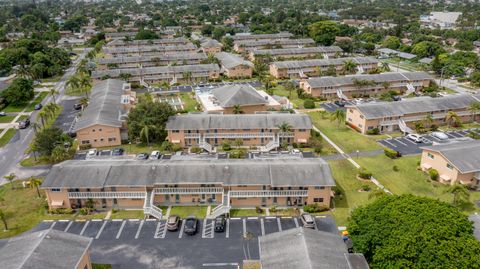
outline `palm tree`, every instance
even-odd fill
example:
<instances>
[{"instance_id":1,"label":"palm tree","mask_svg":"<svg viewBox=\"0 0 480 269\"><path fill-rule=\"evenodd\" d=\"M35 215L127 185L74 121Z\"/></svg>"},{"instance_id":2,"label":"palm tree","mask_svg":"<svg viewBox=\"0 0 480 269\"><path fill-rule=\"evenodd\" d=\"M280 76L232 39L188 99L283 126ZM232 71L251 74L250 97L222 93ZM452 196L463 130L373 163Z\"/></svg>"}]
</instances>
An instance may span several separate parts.
<instances>
[{"instance_id":1,"label":"palm tree","mask_svg":"<svg viewBox=\"0 0 480 269\"><path fill-rule=\"evenodd\" d=\"M277 126L280 131L286 133L291 132L293 127L289 123L285 122L281 123L281 124Z\"/></svg>"},{"instance_id":2,"label":"palm tree","mask_svg":"<svg viewBox=\"0 0 480 269\"><path fill-rule=\"evenodd\" d=\"M382 69L387 72L390 71L390 68L388 63L386 62L382 62L381 65Z\"/></svg>"},{"instance_id":3,"label":"palm tree","mask_svg":"<svg viewBox=\"0 0 480 269\"><path fill-rule=\"evenodd\" d=\"M424 119L424 125L426 128L430 128L434 121L434 120L431 114L427 114Z\"/></svg>"},{"instance_id":4,"label":"palm tree","mask_svg":"<svg viewBox=\"0 0 480 269\"><path fill-rule=\"evenodd\" d=\"M72 76L67 80L66 85L67 89L73 91L73 92L77 91L80 87L80 80L78 76Z\"/></svg>"},{"instance_id":5,"label":"palm tree","mask_svg":"<svg viewBox=\"0 0 480 269\"><path fill-rule=\"evenodd\" d=\"M79 102L82 108L82 110L87 106L89 101L87 97L86 99L85 97L81 99L80 100Z\"/></svg>"},{"instance_id":6,"label":"palm tree","mask_svg":"<svg viewBox=\"0 0 480 269\"><path fill-rule=\"evenodd\" d=\"M188 84L190 84L192 76L192 72L188 71L187 71L183 73L183 77Z\"/></svg>"},{"instance_id":7,"label":"palm tree","mask_svg":"<svg viewBox=\"0 0 480 269\"><path fill-rule=\"evenodd\" d=\"M144 125L140 132L140 137L142 137L146 139L147 145L148 147L149 145L149 140L150 134L150 130L155 128L155 126L149 125Z\"/></svg>"},{"instance_id":8,"label":"palm tree","mask_svg":"<svg viewBox=\"0 0 480 269\"><path fill-rule=\"evenodd\" d=\"M452 200L453 205L457 206L469 201L470 194L466 186L461 184L454 184L447 189L447 192L453 194L453 202Z\"/></svg>"},{"instance_id":9,"label":"palm tree","mask_svg":"<svg viewBox=\"0 0 480 269\"><path fill-rule=\"evenodd\" d=\"M37 192L38 198L42 197L41 196L39 189L39 185L40 186L42 182L41 180L37 178L31 177L28 182L29 182L29 183L32 188L35 187Z\"/></svg>"},{"instance_id":10,"label":"palm tree","mask_svg":"<svg viewBox=\"0 0 480 269\"><path fill-rule=\"evenodd\" d=\"M37 122L33 122L31 123L32 129L33 129L35 134L39 133L38 132L39 127L40 127L38 123Z\"/></svg>"},{"instance_id":11,"label":"palm tree","mask_svg":"<svg viewBox=\"0 0 480 269\"><path fill-rule=\"evenodd\" d=\"M357 89L359 91L363 89L364 88L375 85L375 82L373 80L369 80L353 78L352 80L353 84ZM365 92L364 93L365 95Z\"/></svg>"},{"instance_id":12,"label":"palm tree","mask_svg":"<svg viewBox=\"0 0 480 269\"><path fill-rule=\"evenodd\" d=\"M45 128L45 124L47 117L48 119L48 115L47 111L42 109L42 110L39 111L37 115L40 119L42 124L42 127Z\"/></svg>"},{"instance_id":13,"label":"palm tree","mask_svg":"<svg viewBox=\"0 0 480 269\"><path fill-rule=\"evenodd\" d=\"M240 105L236 104L238 105L234 105L233 108L233 114L242 114L244 113Z\"/></svg>"},{"instance_id":14,"label":"palm tree","mask_svg":"<svg viewBox=\"0 0 480 269\"><path fill-rule=\"evenodd\" d=\"M337 121L337 124L340 125L340 124L345 122L345 119L346 115L345 110L339 109L337 109L337 110L331 113L330 116L330 120L333 121Z\"/></svg>"},{"instance_id":15,"label":"palm tree","mask_svg":"<svg viewBox=\"0 0 480 269\"><path fill-rule=\"evenodd\" d=\"M476 101L472 102L469 106L469 108L468 108L472 115L472 121L475 121L476 115L477 114L480 112L480 101Z\"/></svg>"},{"instance_id":16,"label":"palm tree","mask_svg":"<svg viewBox=\"0 0 480 269\"><path fill-rule=\"evenodd\" d=\"M79 86L83 93L85 93L86 97L87 98L88 98L88 94L90 91L92 86L91 84L91 80L90 76L83 74L79 79Z\"/></svg>"},{"instance_id":17,"label":"palm tree","mask_svg":"<svg viewBox=\"0 0 480 269\"><path fill-rule=\"evenodd\" d=\"M51 88L49 91L49 95L52 96L53 100L53 103L57 103L56 102L55 96L60 93L59 92L59 91L54 88Z\"/></svg>"},{"instance_id":18,"label":"palm tree","mask_svg":"<svg viewBox=\"0 0 480 269\"><path fill-rule=\"evenodd\" d=\"M447 121L449 127L451 127L451 124L454 122L458 122L460 119L458 115L453 111L449 111L445 117L445 121Z\"/></svg>"},{"instance_id":19,"label":"palm tree","mask_svg":"<svg viewBox=\"0 0 480 269\"><path fill-rule=\"evenodd\" d=\"M16 177L15 173L11 173L8 175L3 177L11 184L12 191L14 188L13 181L14 181Z\"/></svg>"},{"instance_id":20,"label":"palm tree","mask_svg":"<svg viewBox=\"0 0 480 269\"><path fill-rule=\"evenodd\" d=\"M18 66L15 73L20 77L23 78L27 79L32 78L32 74L28 68L27 67L27 66L22 64Z\"/></svg>"},{"instance_id":21,"label":"palm tree","mask_svg":"<svg viewBox=\"0 0 480 269\"><path fill-rule=\"evenodd\" d=\"M2 222L5 228L5 230L8 230L7 219L6 214L1 208L0 211L0 219Z\"/></svg>"},{"instance_id":22,"label":"palm tree","mask_svg":"<svg viewBox=\"0 0 480 269\"><path fill-rule=\"evenodd\" d=\"M294 88L296 88L294 83L291 81L287 81L289 82L286 82L284 86L285 90L287 90L289 94L289 100L291 97L292 91L296 89Z\"/></svg>"},{"instance_id":23,"label":"palm tree","mask_svg":"<svg viewBox=\"0 0 480 269\"><path fill-rule=\"evenodd\" d=\"M357 64L355 63L351 60L348 60L343 63L343 71L347 74L351 74L355 73L357 68Z\"/></svg>"}]
</instances>

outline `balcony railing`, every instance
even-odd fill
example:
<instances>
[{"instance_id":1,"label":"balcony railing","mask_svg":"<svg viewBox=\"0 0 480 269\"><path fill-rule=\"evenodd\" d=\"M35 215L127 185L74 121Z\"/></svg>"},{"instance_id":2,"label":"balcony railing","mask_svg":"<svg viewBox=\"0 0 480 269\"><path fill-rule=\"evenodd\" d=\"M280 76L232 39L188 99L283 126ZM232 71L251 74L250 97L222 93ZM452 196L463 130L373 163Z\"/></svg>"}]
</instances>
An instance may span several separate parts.
<instances>
[{"instance_id":1,"label":"balcony railing","mask_svg":"<svg viewBox=\"0 0 480 269\"><path fill-rule=\"evenodd\" d=\"M259 133L206 133L204 134L204 138L272 138L274 137L274 133L261 133L257 132Z\"/></svg>"},{"instance_id":2,"label":"balcony railing","mask_svg":"<svg viewBox=\"0 0 480 269\"><path fill-rule=\"evenodd\" d=\"M222 194L223 192L223 188L219 187L200 187L198 188L155 188L154 191L155 194L175 194L186 195L205 194Z\"/></svg>"},{"instance_id":3,"label":"balcony railing","mask_svg":"<svg viewBox=\"0 0 480 269\"><path fill-rule=\"evenodd\" d=\"M258 197L307 197L308 195L308 191L306 190L252 190L241 190L237 191L230 191L228 195L232 198Z\"/></svg>"},{"instance_id":4,"label":"balcony railing","mask_svg":"<svg viewBox=\"0 0 480 269\"><path fill-rule=\"evenodd\" d=\"M189 138L193 138L197 139L195 138L200 138L200 134L198 133L185 133L184 136L187 140Z\"/></svg>"},{"instance_id":5,"label":"balcony railing","mask_svg":"<svg viewBox=\"0 0 480 269\"><path fill-rule=\"evenodd\" d=\"M425 120L427 114L422 115L405 117L400 117L405 121L403 122L407 122L420 121ZM433 113L435 114L431 114L431 118L435 120L442 119L446 118L447 113ZM399 118L394 120L385 120L380 122L380 125L393 125L398 124L398 122ZM455 113L459 116L470 116L473 114L469 111L456 111Z\"/></svg>"},{"instance_id":6,"label":"balcony railing","mask_svg":"<svg viewBox=\"0 0 480 269\"><path fill-rule=\"evenodd\" d=\"M68 198L71 199L111 199L115 198L120 199L142 199L146 197L146 193L144 192L68 192Z\"/></svg>"}]
</instances>

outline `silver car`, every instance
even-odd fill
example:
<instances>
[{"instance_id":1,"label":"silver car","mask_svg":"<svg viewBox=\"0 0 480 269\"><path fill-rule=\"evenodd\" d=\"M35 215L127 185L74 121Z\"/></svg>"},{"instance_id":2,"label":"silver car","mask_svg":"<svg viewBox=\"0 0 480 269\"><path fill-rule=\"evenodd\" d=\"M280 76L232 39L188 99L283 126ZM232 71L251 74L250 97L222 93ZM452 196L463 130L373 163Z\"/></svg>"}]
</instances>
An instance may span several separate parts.
<instances>
[{"instance_id":1,"label":"silver car","mask_svg":"<svg viewBox=\"0 0 480 269\"><path fill-rule=\"evenodd\" d=\"M302 221L303 227L308 228L314 229L315 227L315 221L313 216L307 213L303 213L300 217L301 221Z\"/></svg>"},{"instance_id":2,"label":"silver car","mask_svg":"<svg viewBox=\"0 0 480 269\"><path fill-rule=\"evenodd\" d=\"M432 132L432 134L431 135L436 138L440 140L446 140L450 138L445 134L446 133L435 131L437 132Z\"/></svg>"}]
</instances>

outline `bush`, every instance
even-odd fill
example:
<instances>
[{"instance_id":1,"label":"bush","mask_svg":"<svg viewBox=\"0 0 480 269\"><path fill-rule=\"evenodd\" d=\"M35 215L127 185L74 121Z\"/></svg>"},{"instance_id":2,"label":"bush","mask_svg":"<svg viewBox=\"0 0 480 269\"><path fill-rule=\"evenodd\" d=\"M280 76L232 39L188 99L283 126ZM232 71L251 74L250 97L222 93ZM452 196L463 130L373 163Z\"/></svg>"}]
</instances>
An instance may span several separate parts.
<instances>
[{"instance_id":1,"label":"bush","mask_svg":"<svg viewBox=\"0 0 480 269\"><path fill-rule=\"evenodd\" d=\"M309 99L307 99L306 101L305 99L303 106L305 107L303 108L310 109L311 109L315 108L315 102L313 100Z\"/></svg>"},{"instance_id":2,"label":"bush","mask_svg":"<svg viewBox=\"0 0 480 269\"><path fill-rule=\"evenodd\" d=\"M263 209L258 206L255 207L256 213L260 214L263 213Z\"/></svg>"},{"instance_id":3,"label":"bush","mask_svg":"<svg viewBox=\"0 0 480 269\"><path fill-rule=\"evenodd\" d=\"M429 169L428 171L430 179L436 181L438 180L439 176L439 174L437 170L435 169Z\"/></svg>"},{"instance_id":4,"label":"bush","mask_svg":"<svg viewBox=\"0 0 480 269\"><path fill-rule=\"evenodd\" d=\"M314 204L305 205L303 208L304 211L308 213L316 213L326 211L329 209L327 206L316 204L318 203L314 203Z\"/></svg>"},{"instance_id":5,"label":"bush","mask_svg":"<svg viewBox=\"0 0 480 269\"><path fill-rule=\"evenodd\" d=\"M322 145L318 145L314 148L314 152L317 154L321 154L323 149Z\"/></svg>"},{"instance_id":6,"label":"bush","mask_svg":"<svg viewBox=\"0 0 480 269\"><path fill-rule=\"evenodd\" d=\"M388 148L384 148L384 154L388 157L392 159L397 159L395 158L401 157L401 154L398 152L392 149Z\"/></svg>"},{"instance_id":7,"label":"bush","mask_svg":"<svg viewBox=\"0 0 480 269\"><path fill-rule=\"evenodd\" d=\"M372 173L363 168L360 168L358 171L358 177L362 179L371 179L372 175Z\"/></svg>"},{"instance_id":8,"label":"bush","mask_svg":"<svg viewBox=\"0 0 480 269\"><path fill-rule=\"evenodd\" d=\"M244 149L236 149L232 151L231 150L230 157L230 158L237 159L244 158L246 154L246 150Z\"/></svg>"},{"instance_id":9,"label":"bush","mask_svg":"<svg viewBox=\"0 0 480 269\"><path fill-rule=\"evenodd\" d=\"M396 165L395 165L392 167L393 171L398 172L399 170L398 166Z\"/></svg>"},{"instance_id":10,"label":"bush","mask_svg":"<svg viewBox=\"0 0 480 269\"><path fill-rule=\"evenodd\" d=\"M361 188L362 191L370 191L371 189L371 187L370 186L365 184L366 185L362 185Z\"/></svg>"},{"instance_id":11,"label":"bush","mask_svg":"<svg viewBox=\"0 0 480 269\"><path fill-rule=\"evenodd\" d=\"M90 213L91 209L85 208L80 208L79 211L80 214L83 215L88 215Z\"/></svg>"},{"instance_id":12,"label":"bush","mask_svg":"<svg viewBox=\"0 0 480 269\"><path fill-rule=\"evenodd\" d=\"M73 209L69 208L54 208L56 209L52 209L48 211L51 214L71 214L73 213Z\"/></svg>"},{"instance_id":13,"label":"bush","mask_svg":"<svg viewBox=\"0 0 480 269\"><path fill-rule=\"evenodd\" d=\"M377 128L373 128L373 129L367 131L367 135L378 135L380 132L381 131Z\"/></svg>"},{"instance_id":14,"label":"bush","mask_svg":"<svg viewBox=\"0 0 480 269\"><path fill-rule=\"evenodd\" d=\"M86 150L91 148L92 147L91 144L83 144L79 146L79 149L82 150Z\"/></svg>"},{"instance_id":15,"label":"bush","mask_svg":"<svg viewBox=\"0 0 480 269\"><path fill-rule=\"evenodd\" d=\"M190 150L191 153L198 153L202 152L202 149L198 147L194 146L195 147L191 147Z\"/></svg>"},{"instance_id":16,"label":"bush","mask_svg":"<svg viewBox=\"0 0 480 269\"><path fill-rule=\"evenodd\" d=\"M222 150L226 151L230 151L231 150L231 146L230 143L226 142L225 141L222 145Z\"/></svg>"},{"instance_id":17,"label":"bush","mask_svg":"<svg viewBox=\"0 0 480 269\"><path fill-rule=\"evenodd\" d=\"M272 206L269 210L269 211L274 213L274 212L278 211L277 210L276 206Z\"/></svg>"}]
</instances>

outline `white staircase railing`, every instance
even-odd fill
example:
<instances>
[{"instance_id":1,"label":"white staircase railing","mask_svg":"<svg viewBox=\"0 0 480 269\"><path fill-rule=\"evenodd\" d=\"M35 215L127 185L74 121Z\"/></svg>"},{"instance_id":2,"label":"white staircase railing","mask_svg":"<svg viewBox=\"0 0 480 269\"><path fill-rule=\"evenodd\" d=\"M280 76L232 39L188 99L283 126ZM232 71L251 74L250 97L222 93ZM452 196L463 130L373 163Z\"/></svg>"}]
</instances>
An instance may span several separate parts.
<instances>
[{"instance_id":1,"label":"white staircase railing","mask_svg":"<svg viewBox=\"0 0 480 269\"><path fill-rule=\"evenodd\" d=\"M210 152L208 153L214 152L214 149L212 145L204 141L200 141L199 143L199 147L204 149L208 152Z\"/></svg>"},{"instance_id":2,"label":"white staircase railing","mask_svg":"<svg viewBox=\"0 0 480 269\"><path fill-rule=\"evenodd\" d=\"M138 199L145 198L146 194L143 192L68 192L68 198L71 199L115 199L113 198L120 199Z\"/></svg>"},{"instance_id":3,"label":"white staircase railing","mask_svg":"<svg viewBox=\"0 0 480 269\"><path fill-rule=\"evenodd\" d=\"M230 212L231 207L230 204L230 192L226 193L225 192L222 196L222 203L213 208L208 218L213 219L223 215L228 215Z\"/></svg>"},{"instance_id":4,"label":"white staircase railing","mask_svg":"<svg viewBox=\"0 0 480 269\"><path fill-rule=\"evenodd\" d=\"M280 145L278 137L275 137L274 139L270 141L264 146L260 147L260 151L264 152L268 152L274 149L279 147Z\"/></svg>"},{"instance_id":5,"label":"white staircase railing","mask_svg":"<svg viewBox=\"0 0 480 269\"><path fill-rule=\"evenodd\" d=\"M357 68L357 72L356 73L357 75L365 73L364 72L364 70L362 66L360 65L358 65Z\"/></svg>"},{"instance_id":6,"label":"white staircase railing","mask_svg":"<svg viewBox=\"0 0 480 269\"><path fill-rule=\"evenodd\" d=\"M162 210L153 204L154 198L154 196L153 191L149 191L145 193L144 212L145 215L152 216L160 220L162 219Z\"/></svg>"},{"instance_id":7,"label":"white staircase railing","mask_svg":"<svg viewBox=\"0 0 480 269\"><path fill-rule=\"evenodd\" d=\"M410 83L408 83L406 84L407 90L404 95L407 96L416 91L415 87Z\"/></svg>"}]
</instances>

